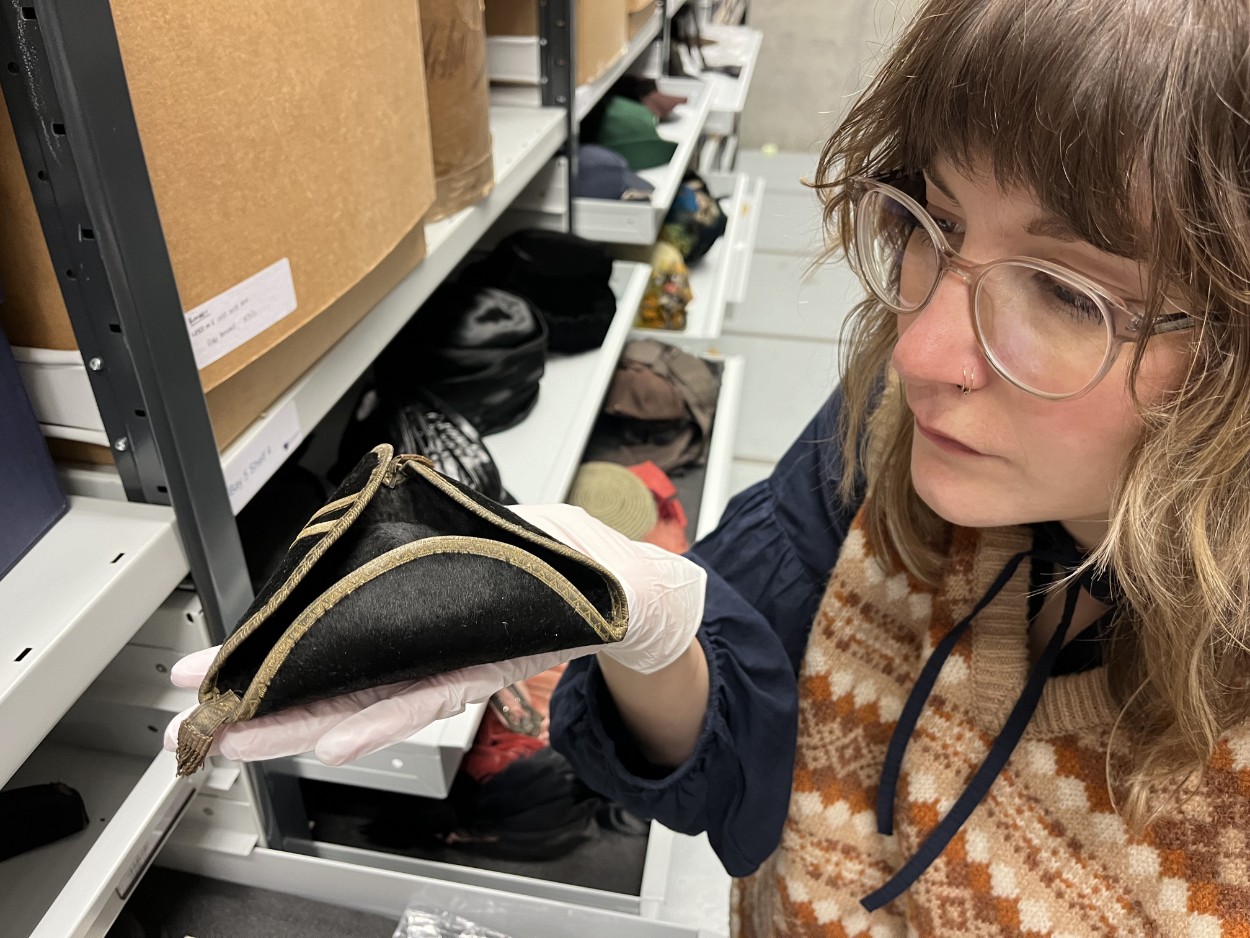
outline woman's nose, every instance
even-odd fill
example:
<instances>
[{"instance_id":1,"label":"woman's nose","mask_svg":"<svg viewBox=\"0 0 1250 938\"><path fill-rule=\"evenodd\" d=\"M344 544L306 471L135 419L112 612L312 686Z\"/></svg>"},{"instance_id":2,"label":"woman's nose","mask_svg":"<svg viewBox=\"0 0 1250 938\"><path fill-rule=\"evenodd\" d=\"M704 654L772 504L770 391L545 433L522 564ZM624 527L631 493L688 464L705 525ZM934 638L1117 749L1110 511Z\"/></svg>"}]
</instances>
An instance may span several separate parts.
<instances>
[{"instance_id":1,"label":"woman's nose","mask_svg":"<svg viewBox=\"0 0 1250 938\"><path fill-rule=\"evenodd\" d=\"M917 312L898 316L899 334L892 357L892 366L906 382L960 385L970 371L987 376L990 370L983 357L974 332L971 310L972 299L968 283L959 273L947 270L944 274L928 303Z\"/></svg>"}]
</instances>

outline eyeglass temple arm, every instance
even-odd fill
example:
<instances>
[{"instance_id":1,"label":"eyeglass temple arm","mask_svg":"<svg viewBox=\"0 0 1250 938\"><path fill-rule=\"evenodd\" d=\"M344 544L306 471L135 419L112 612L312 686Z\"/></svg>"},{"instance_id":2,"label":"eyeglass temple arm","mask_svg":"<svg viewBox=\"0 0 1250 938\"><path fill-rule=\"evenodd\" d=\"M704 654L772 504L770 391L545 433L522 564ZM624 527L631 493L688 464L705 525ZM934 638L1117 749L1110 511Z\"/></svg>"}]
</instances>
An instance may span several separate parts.
<instances>
[{"instance_id":1,"label":"eyeglass temple arm","mask_svg":"<svg viewBox=\"0 0 1250 938\"><path fill-rule=\"evenodd\" d=\"M1175 313L1161 315L1152 326L1151 334L1155 335L1188 329L1195 325L1193 320L1187 313Z\"/></svg>"}]
</instances>

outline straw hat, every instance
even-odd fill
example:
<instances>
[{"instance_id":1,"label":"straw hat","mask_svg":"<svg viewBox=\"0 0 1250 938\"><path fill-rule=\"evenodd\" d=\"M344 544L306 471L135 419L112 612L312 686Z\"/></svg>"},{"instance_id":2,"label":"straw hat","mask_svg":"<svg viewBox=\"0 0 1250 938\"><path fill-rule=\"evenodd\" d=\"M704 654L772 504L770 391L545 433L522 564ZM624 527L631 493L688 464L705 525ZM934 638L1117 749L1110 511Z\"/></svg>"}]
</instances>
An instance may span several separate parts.
<instances>
[{"instance_id":1,"label":"straw hat","mask_svg":"<svg viewBox=\"0 0 1250 938\"><path fill-rule=\"evenodd\" d=\"M654 497L645 483L624 466L606 461L590 461L581 465L573 481L568 498L569 503L581 507L591 515L633 540L641 540L653 529L658 520L658 510Z\"/></svg>"}]
</instances>

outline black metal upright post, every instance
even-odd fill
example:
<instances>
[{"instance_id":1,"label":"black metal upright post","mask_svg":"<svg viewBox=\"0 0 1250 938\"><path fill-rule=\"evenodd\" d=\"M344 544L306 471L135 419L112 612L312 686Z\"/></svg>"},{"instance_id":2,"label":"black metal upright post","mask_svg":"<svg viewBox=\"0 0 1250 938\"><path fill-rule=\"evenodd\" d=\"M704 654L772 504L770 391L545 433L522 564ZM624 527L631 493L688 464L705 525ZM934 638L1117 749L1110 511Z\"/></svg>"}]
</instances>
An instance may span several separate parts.
<instances>
[{"instance_id":1,"label":"black metal upright post","mask_svg":"<svg viewBox=\"0 0 1250 938\"><path fill-rule=\"evenodd\" d=\"M109 5L105 0L4 0L4 90L25 166L70 317L129 499L172 505L211 630L221 639L250 603L252 592L131 104Z\"/></svg>"},{"instance_id":2,"label":"black metal upright post","mask_svg":"<svg viewBox=\"0 0 1250 938\"><path fill-rule=\"evenodd\" d=\"M0 80L52 260L59 274L62 293L128 498L173 506L192 575L212 633L219 641L246 610L253 594L145 160L108 0L0 0ZM278 846L289 836L307 836L307 822L292 783L251 769L260 799L268 843Z\"/></svg>"},{"instance_id":3,"label":"black metal upright post","mask_svg":"<svg viewBox=\"0 0 1250 938\"><path fill-rule=\"evenodd\" d=\"M576 21L574 0L538 0L541 98L543 106L566 108L566 140L563 151L568 163L566 218L569 230L573 230L574 215L573 190L578 170L579 119L576 110Z\"/></svg>"}]
</instances>

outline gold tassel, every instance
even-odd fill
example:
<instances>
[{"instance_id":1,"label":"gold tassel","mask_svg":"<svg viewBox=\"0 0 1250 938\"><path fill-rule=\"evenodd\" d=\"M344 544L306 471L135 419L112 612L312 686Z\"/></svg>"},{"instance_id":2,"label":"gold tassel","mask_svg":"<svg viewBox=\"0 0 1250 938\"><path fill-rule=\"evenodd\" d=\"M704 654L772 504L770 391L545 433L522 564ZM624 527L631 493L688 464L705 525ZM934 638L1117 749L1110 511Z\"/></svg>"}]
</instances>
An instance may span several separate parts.
<instances>
[{"instance_id":1,"label":"gold tassel","mask_svg":"<svg viewBox=\"0 0 1250 938\"><path fill-rule=\"evenodd\" d=\"M236 714L240 703L240 698L232 691L228 691L208 701L201 703L179 726L176 755L178 776L192 775L202 767L208 755L216 730L226 723Z\"/></svg>"}]
</instances>

